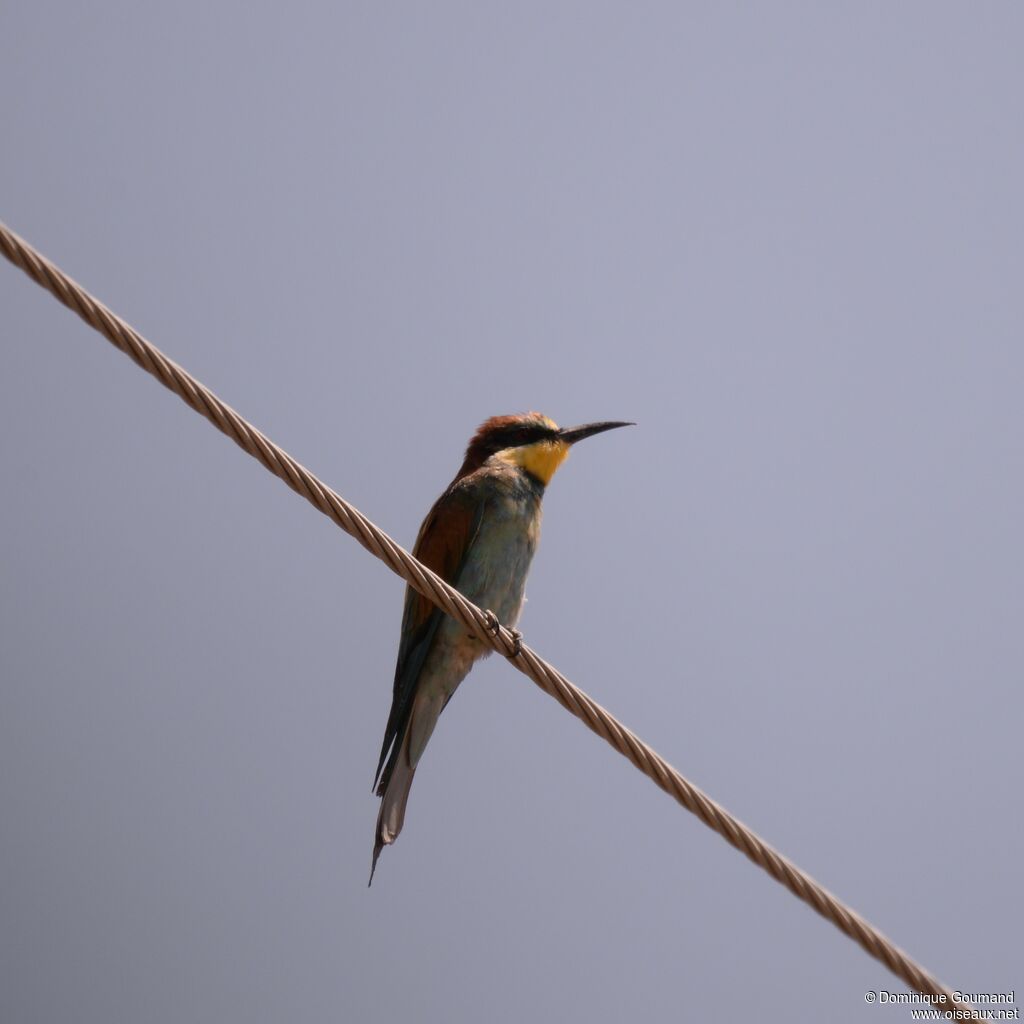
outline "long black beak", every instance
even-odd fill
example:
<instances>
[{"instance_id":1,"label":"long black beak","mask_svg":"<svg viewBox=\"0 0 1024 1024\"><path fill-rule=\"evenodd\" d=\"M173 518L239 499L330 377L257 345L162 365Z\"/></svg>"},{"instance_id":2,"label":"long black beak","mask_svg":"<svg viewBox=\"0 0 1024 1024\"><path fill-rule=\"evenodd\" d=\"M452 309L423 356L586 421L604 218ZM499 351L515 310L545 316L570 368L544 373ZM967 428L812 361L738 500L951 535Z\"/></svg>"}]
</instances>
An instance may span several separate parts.
<instances>
[{"instance_id":1,"label":"long black beak","mask_svg":"<svg viewBox=\"0 0 1024 1024\"><path fill-rule=\"evenodd\" d=\"M635 425L635 423L618 421L605 421L587 424L569 428L559 430L559 438L571 445L583 439L608 430L626 426Z\"/></svg>"}]
</instances>

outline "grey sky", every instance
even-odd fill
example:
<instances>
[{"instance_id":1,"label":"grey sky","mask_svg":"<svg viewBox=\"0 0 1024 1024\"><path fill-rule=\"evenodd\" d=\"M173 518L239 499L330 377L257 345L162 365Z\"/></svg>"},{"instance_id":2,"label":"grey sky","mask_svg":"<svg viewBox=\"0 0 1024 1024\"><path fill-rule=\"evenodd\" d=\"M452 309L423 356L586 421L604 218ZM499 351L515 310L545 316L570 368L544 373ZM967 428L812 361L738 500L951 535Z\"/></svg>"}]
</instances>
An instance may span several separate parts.
<instances>
[{"instance_id":1,"label":"grey sky","mask_svg":"<svg viewBox=\"0 0 1024 1024\"><path fill-rule=\"evenodd\" d=\"M552 483L522 626L529 642L715 797L956 988L1024 991L1021 800L1024 291L1022 8L1015 4L313 5L66 3L0 5L0 216L404 544L456 469L471 430L489 414L537 408L563 423L624 418L640 424L581 445ZM0 573L0 1018L5 1022L358 1021L907 1020L906 1009L865 1005L865 989L901 990L895 978L683 811L499 658L477 667L446 711L416 779L404 832L366 889L377 804L369 791L389 702L402 593L397 579L7 263L0 264Z\"/></svg>"}]
</instances>

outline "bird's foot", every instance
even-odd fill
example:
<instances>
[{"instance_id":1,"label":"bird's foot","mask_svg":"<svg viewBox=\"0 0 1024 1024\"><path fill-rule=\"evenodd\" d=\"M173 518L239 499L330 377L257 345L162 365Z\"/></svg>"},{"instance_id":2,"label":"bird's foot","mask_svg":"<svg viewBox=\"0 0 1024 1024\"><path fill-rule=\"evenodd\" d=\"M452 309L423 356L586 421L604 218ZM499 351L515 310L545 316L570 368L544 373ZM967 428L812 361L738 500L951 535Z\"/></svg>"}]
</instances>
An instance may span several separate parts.
<instances>
[{"instance_id":1,"label":"bird's foot","mask_svg":"<svg viewBox=\"0 0 1024 1024\"><path fill-rule=\"evenodd\" d=\"M492 611L486 609L484 613L486 623L486 627L495 637L499 637L502 625ZM516 629L509 629L513 639L513 652L505 656L512 658L519 656L522 651L522 632Z\"/></svg>"},{"instance_id":2,"label":"bird's foot","mask_svg":"<svg viewBox=\"0 0 1024 1024\"><path fill-rule=\"evenodd\" d=\"M513 651L508 657L513 658L518 657L522 652L522 639L523 635L521 631L517 629L510 629L513 639Z\"/></svg>"}]
</instances>

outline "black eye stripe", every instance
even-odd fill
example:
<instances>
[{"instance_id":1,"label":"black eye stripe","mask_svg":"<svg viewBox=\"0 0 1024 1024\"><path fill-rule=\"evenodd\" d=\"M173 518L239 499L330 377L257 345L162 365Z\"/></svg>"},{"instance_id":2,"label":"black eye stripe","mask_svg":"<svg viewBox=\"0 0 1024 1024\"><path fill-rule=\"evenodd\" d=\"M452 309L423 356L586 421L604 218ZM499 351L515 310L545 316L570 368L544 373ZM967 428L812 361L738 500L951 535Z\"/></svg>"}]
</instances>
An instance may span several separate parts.
<instances>
[{"instance_id":1,"label":"black eye stripe","mask_svg":"<svg viewBox=\"0 0 1024 1024\"><path fill-rule=\"evenodd\" d=\"M514 447L528 445L544 439L552 439L557 435L557 431L543 425L539 424L526 426L512 426L502 433L500 442L507 447Z\"/></svg>"}]
</instances>

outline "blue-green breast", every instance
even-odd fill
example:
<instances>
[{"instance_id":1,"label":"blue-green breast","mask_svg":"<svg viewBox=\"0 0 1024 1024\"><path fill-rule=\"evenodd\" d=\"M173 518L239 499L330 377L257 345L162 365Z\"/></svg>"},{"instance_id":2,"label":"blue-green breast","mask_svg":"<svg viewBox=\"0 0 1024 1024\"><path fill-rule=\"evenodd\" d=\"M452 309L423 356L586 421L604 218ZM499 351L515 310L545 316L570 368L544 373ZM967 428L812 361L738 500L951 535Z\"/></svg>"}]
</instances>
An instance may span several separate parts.
<instances>
[{"instance_id":1,"label":"blue-green breast","mask_svg":"<svg viewBox=\"0 0 1024 1024\"><path fill-rule=\"evenodd\" d=\"M472 542L456 584L458 590L480 607L491 610L503 625L512 627L518 619L523 601L526 578L539 540L543 486L519 468L488 464L465 482L479 492L479 497L484 503L484 510L477 535Z\"/></svg>"}]
</instances>

